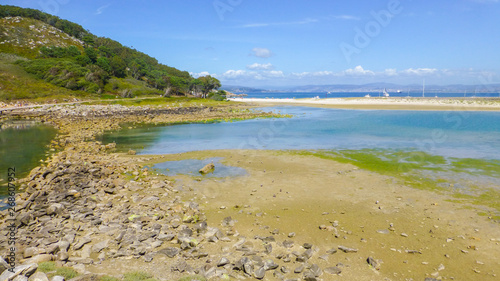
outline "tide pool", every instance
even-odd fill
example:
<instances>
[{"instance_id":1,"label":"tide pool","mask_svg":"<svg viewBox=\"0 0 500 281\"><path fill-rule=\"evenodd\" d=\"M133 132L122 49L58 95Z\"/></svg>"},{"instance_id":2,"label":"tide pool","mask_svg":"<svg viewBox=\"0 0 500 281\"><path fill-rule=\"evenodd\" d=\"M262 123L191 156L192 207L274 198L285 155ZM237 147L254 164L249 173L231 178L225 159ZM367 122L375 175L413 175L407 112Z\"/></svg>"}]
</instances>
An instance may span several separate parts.
<instances>
[{"instance_id":1,"label":"tide pool","mask_svg":"<svg viewBox=\"0 0 500 281\"><path fill-rule=\"evenodd\" d=\"M122 130L105 134L100 139L106 143L116 142L119 148L126 150L130 148L137 149L139 154L168 154L202 150L229 149L261 149L284 150L321 149L390 149L416 150L446 157L500 159L500 112L432 111L350 110L306 107L284 106L265 109L294 116L290 118L257 119L244 121L201 124L186 124L154 127L148 126Z\"/></svg>"}]
</instances>

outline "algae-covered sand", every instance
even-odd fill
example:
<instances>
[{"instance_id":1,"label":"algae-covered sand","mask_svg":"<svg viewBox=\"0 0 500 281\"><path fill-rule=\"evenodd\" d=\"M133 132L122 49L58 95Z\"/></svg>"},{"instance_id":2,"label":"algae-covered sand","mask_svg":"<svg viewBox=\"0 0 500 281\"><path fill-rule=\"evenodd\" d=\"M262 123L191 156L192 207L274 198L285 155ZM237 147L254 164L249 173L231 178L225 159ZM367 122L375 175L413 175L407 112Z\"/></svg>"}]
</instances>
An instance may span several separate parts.
<instances>
[{"instance_id":1,"label":"algae-covered sand","mask_svg":"<svg viewBox=\"0 0 500 281\"><path fill-rule=\"evenodd\" d=\"M343 270L340 276L334 276L324 273L323 280L420 280L430 277L446 280L497 280L500 266L500 224L478 214L474 208L465 208L465 204L449 202L450 196L407 186L394 177L387 176L361 169L353 165L311 155L300 155L296 152L254 151L207 151L163 156L157 161L176 160L189 158L224 157L224 164L246 168L250 175L230 178L213 178L176 176L176 184L183 190L182 195L202 203L208 222L218 224L229 216L236 221L233 231L236 236L247 241L250 247L260 250L263 246L255 242L250 242L253 238L274 235L277 244L292 240L295 244L290 250L275 246L272 256L286 255L295 251L300 252L304 243L312 243L315 254L306 264L316 264L323 268L337 266ZM231 243L213 246L230 260L237 258ZM356 253L345 253L340 250L333 254L326 253L331 249L337 249L341 246L357 249ZM301 264L293 260L288 263L281 260L279 264L292 271ZM367 263L368 256L380 262L380 269L376 270ZM154 262L147 266L159 273L161 269L155 268ZM268 274L265 280L274 280ZM98 267L106 268L106 262Z\"/></svg>"}]
</instances>

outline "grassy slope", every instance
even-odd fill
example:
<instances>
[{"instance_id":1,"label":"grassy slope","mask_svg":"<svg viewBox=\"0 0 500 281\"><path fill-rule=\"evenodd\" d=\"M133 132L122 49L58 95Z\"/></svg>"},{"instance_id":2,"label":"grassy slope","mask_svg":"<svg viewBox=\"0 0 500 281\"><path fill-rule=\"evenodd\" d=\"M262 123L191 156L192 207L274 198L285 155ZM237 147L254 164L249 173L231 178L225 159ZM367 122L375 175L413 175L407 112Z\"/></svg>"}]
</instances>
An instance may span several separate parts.
<instances>
[{"instance_id":1,"label":"grassy slope","mask_svg":"<svg viewBox=\"0 0 500 281\"><path fill-rule=\"evenodd\" d=\"M56 86L39 79L28 73L21 67L13 62L22 58L10 54L0 53L0 100L9 101L20 99L28 100L35 102L42 102L55 99L61 101L65 99L82 98L87 98L91 97L89 94L81 91L72 91L68 89Z\"/></svg>"}]
</instances>

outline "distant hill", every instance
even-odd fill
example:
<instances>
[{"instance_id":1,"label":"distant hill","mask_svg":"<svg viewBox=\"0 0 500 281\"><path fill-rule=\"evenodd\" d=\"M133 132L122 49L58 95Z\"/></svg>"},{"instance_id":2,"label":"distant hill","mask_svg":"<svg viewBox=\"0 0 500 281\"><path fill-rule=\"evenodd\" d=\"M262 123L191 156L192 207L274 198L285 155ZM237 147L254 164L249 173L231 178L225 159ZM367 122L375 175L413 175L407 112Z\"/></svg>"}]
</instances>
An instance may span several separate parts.
<instances>
[{"instance_id":1,"label":"distant hill","mask_svg":"<svg viewBox=\"0 0 500 281\"><path fill-rule=\"evenodd\" d=\"M282 91L299 92L368 92L366 93L375 92L379 92L385 89L390 92L395 92L400 91L404 93L408 91L413 92L422 92L422 85L415 84L403 85L388 83L371 83L369 84L356 85L348 84L320 85L310 85L293 87ZM457 93L466 92L470 94L475 92L480 93L495 93L500 92L500 84L474 85L464 85L457 84L453 85L425 85L425 92L440 93Z\"/></svg>"},{"instance_id":2,"label":"distant hill","mask_svg":"<svg viewBox=\"0 0 500 281\"><path fill-rule=\"evenodd\" d=\"M99 97L112 96L130 97L140 95L185 95L192 94L205 95L213 89L220 87L220 81L209 76L194 78L187 72L160 63L154 58L137 50L125 46L109 38L96 36L87 31L80 25L34 9L27 9L14 6L0 5L0 55L0 68L3 72L0 76L0 99L7 100L11 99L48 97L52 94L42 90L52 88L41 84L46 83L56 86L58 95L66 95L81 96L89 94ZM34 89L41 88L40 92Z\"/></svg>"}]
</instances>

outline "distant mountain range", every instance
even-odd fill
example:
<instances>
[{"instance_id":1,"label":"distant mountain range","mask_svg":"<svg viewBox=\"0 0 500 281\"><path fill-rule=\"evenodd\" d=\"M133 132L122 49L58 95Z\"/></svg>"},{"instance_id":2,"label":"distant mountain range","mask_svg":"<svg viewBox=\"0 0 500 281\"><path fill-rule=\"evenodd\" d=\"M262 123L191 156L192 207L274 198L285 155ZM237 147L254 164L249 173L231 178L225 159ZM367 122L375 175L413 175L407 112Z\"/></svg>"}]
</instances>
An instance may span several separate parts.
<instances>
[{"instance_id":1,"label":"distant mountain range","mask_svg":"<svg viewBox=\"0 0 500 281\"><path fill-rule=\"evenodd\" d=\"M403 85L382 82L380 83L374 83L358 85L348 84L320 85L313 85L297 86L288 88L272 89L264 89L240 86L234 86L226 85L221 88L230 92L239 93L251 92L255 93L276 92L353 92L359 92L374 93L383 91L384 88L389 92L422 92L422 85L417 84ZM500 84L486 84L470 85L455 84L451 85L425 85L425 92L434 93L460 93L462 92L471 94L472 93L500 93Z\"/></svg>"}]
</instances>

